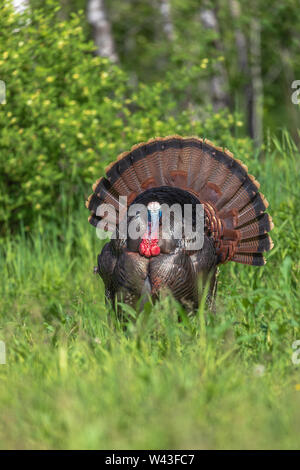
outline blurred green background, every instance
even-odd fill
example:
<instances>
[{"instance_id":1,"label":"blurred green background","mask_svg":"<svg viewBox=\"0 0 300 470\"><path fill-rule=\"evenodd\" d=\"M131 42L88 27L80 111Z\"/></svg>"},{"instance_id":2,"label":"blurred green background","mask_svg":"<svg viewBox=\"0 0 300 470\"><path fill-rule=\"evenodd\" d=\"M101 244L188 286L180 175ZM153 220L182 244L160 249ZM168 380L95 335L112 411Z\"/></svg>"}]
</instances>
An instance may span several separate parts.
<instances>
[{"instance_id":1,"label":"blurred green background","mask_svg":"<svg viewBox=\"0 0 300 470\"><path fill-rule=\"evenodd\" d=\"M300 243L299 200L299 104L292 102L293 82L300 78L300 10L297 0L214 1L190 0L46 0L2 2L0 8L0 79L6 83L6 100L0 106L0 340L6 344L6 364L0 364L0 448L166 448L299 448L300 368L292 359L294 341L300 339L299 250ZM139 317L129 308L126 330L105 304L102 282L91 273L102 244L89 224L84 203L94 181L102 175L107 164L135 144L153 137L175 134L198 135L230 149L259 180L275 225L272 235L275 245L264 268L227 264L221 268L216 316L211 315L202 304L194 318L187 318L179 305L167 298Z\"/></svg>"}]
</instances>

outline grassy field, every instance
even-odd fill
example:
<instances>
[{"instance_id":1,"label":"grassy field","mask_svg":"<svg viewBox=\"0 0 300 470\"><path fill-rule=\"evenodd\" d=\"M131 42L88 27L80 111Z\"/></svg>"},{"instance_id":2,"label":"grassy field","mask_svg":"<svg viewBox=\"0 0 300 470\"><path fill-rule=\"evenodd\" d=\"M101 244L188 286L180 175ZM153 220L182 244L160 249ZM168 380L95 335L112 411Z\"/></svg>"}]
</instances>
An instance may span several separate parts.
<instances>
[{"instance_id":1,"label":"grassy field","mask_svg":"<svg viewBox=\"0 0 300 470\"><path fill-rule=\"evenodd\" d=\"M275 225L272 235L275 245L264 268L256 268L230 263L221 267L216 317L208 313L202 305L195 317L189 320L172 299L167 298L134 320L130 311L126 331L105 306L102 282L92 272L101 244L92 228L87 223L87 210L80 208L66 220L63 236L54 226L43 225L38 232L28 237L21 235L5 241L1 244L0 325L0 340L5 341L7 352L6 365L0 365L0 449L27 449L160 449L175 448L244 449L263 448L294 449L300 447L300 367L291 362L293 340L300 339L300 297L298 285L299 272L300 224L298 210L300 201L299 154L285 134L281 140L273 142L262 162L254 157L246 163L261 183L261 189L271 204L269 210ZM177 323L178 312L184 321Z\"/></svg>"}]
</instances>

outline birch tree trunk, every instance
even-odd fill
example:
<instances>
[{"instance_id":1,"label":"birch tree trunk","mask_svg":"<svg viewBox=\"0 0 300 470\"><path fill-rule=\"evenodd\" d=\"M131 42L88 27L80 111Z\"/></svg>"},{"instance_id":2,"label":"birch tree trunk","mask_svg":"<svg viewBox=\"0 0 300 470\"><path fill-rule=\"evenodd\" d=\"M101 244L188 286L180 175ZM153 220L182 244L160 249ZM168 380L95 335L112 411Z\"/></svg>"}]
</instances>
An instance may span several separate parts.
<instances>
[{"instance_id":1,"label":"birch tree trunk","mask_svg":"<svg viewBox=\"0 0 300 470\"><path fill-rule=\"evenodd\" d=\"M238 67L242 75L244 99L245 113L247 121L247 126L249 135L253 138L253 129L252 118L253 112L252 108L253 104L253 99L252 94L253 94L249 61L248 56L248 48L246 36L240 28L239 24L241 16L241 12L240 3L236 0L229 0L229 6L231 14L235 24L235 28L234 32L237 54Z\"/></svg>"},{"instance_id":2,"label":"birch tree trunk","mask_svg":"<svg viewBox=\"0 0 300 470\"><path fill-rule=\"evenodd\" d=\"M103 57L107 57L113 62L118 62L118 57L116 51L111 29L111 25L108 19L105 7L104 0L89 0L87 6L87 18L93 29L94 41L97 48L97 54Z\"/></svg>"},{"instance_id":3,"label":"birch tree trunk","mask_svg":"<svg viewBox=\"0 0 300 470\"><path fill-rule=\"evenodd\" d=\"M163 19L163 29L165 34L169 41L172 41L174 38L174 29L172 20L171 15L171 11L170 0L159 0L159 6L161 15Z\"/></svg>"},{"instance_id":4,"label":"birch tree trunk","mask_svg":"<svg viewBox=\"0 0 300 470\"><path fill-rule=\"evenodd\" d=\"M240 68L244 73L248 72L249 68L248 60L247 43L246 38L244 34L241 30L239 26L236 26L234 31L237 50L238 62ZM229 0L229 5L232 16L235 22L239 22L241 16L241 12L240 3L236 0Z\"/></svg>"},{"instance_id":5,"label":"birch tree trunk","mask_svg":"<svg viewBox=\"0 0 300 470\"><path fill-rule=\"evenodd\" d=\"M263 84L261 70L261 26L260 21L256 18L251 19L250 32L251 63L252 98L252 108L251 125L252 135L256 146L260 149L263 139Z\"/></svg>"},{"instance_id":6,"label":"birch tree trunk","mask_svg":"<svg viewBox=\"0 0 300 470\"><path fill-rule=\"evenodd\" d=\"M20 13L20 14L25 11L28 7L29 5L28 0L13 0L12 3L13 6L16 13Z\"/></svg>"},{"instance_id":7,"label":"birch tree trunk","mask_svg":"<svg viewBox=\"0 0 300 470\"><path fill-rule=\"evenodd\" d=\"M226 70L223 64L218 61L214 67L214 73L211 79L211 94L213 106L214 110L217 111L229 105L229 98L225 91L228 84L228 79ZM205 9L200 12L201 21L205 29L211 29L215 30L219 38L220 32L216 12L212 9ZM223 53L221 44L216 38L213 42L215 49Z\"/></svg>"}]
</instances>

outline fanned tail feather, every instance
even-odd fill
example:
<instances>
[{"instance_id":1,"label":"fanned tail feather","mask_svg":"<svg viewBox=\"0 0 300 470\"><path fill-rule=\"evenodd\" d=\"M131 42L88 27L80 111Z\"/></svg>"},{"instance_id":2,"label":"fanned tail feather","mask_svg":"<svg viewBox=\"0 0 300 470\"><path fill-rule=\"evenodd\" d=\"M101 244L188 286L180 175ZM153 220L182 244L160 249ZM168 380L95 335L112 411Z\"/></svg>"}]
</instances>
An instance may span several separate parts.
<instances>
[{"instance_id":1,"label":"fanned tail feather","mask_svg":"<svg viewBox=\"0 0 300 470\"><path fill-rule=\"evenodd\" d=\"M163 138L158 138L136 145L128 152L121 153L116 162L111 163L106 170L106 177L97 181L93 187L94 192L89 198L86 204L92 214L89 220L92 225L96 226L102 218L97 215L97 208L104 203L111 204L118 210L119 195L127 196L129 205L139 194L150 188L165 186L177 187L190 192L204 205L207 225L213 235L220 263L230 260L241 263L260 266L264 264L263 252L271 250L273 244L268 232L274 227L269 215L265 213L269 203L259 191L259 183L248 172L248 168L227 150L213 145L210 141L192 137L181 137L176 135Z\"/></svg>"}]
</instances>

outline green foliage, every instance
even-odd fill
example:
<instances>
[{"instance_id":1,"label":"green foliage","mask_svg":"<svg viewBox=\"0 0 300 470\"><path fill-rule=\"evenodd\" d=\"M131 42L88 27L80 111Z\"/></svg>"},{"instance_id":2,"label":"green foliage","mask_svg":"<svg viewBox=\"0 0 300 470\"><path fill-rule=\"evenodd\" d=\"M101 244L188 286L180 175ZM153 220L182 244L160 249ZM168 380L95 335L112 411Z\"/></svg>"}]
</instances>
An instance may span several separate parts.
<instances>
[{"instance_id":1,"label":"green foliage","mask_svg":"<svg viewBox=\"0 0 300 470\"><path fill-rule=\"evenodd\" d=\"M106 2L112 24L116 46L122 66L136 79L136 77L146 82L164 77L166 72L172 72L175 81L179 68L200 65L204 67L192 85L193 103L203 104L210 100L209 83L213 73L215 63L221 61L225 67L228 83L224 83L225 91L229 91L232 108L242 111L246 122L248 112L244 86L251 83L251 70L243 71L240 66L236 40L239 33L243 33L245 40L245 54L250 66L252 62L251 39L251 22L257 18L261 27L261 77L263 82L264 104L264 118L265 130L270 127L274 130L281 127L283 121L298 140L299 111L291 102L291 82L299 77L299 67L300 61L299 52L300 14L298 0L275 0L257 1L237 0L240 12L237 18L233 17L230 6L233 2L221 2L202 0L169 0L170 10L170 19L173 25L173 39L169 40L163 30L163 18L159 10L160 0L110 0ZM205 29L201 21L201 12L210 8L215 10L219 26L210 30ZM205 66L204 58L210 60Z\"/></svg>"},{"instance_id":2,"label":"green foliage","mask_svg":"<svg viewBox=\"0 0 300 470\"><path fill-rule=\"evenodd\" d=\"M124 99L125 78L120 69L111 66L107 60L92 56L93 44L85 42L79 17L75 16L67 23L53 21L55 11L50 9L47 16L44 11L34 10L30 19L30 24L26 24L26 16L21 19L7 7L3 7L1 14L1 30L5 32L0 48L1 66L1 77L7 84L7 97L5 106L1 107L0 121L1 131L0 143L1 187L1 211L0 220L10 225L22 219L25 225L32 222L33 218L40 212L49 217L61 217L60 210L63 203L63 194L67 199L79 201L79 184L94 178L94 171L100 169L93 166L98 159L96 155L106 151L101 148L101 141L110 144L114 130L120 125L117 117Z\"/></svg>"},{"instance_id":3,"label":"green foliage","mask_svg":"<svg viewBox=\"0 0 300 470\"><path fill-rule=\"evenodd\" d=\"M127 75L117 66L112 65L107 59L93 56L94 47L91 42L87 42L81 25L83 17L73 14L68 21L57 21L57 2L47 1L42 9L33 9L29 16L15 15L9 6L1 6L0 28L3 32L0 47L1 78L7 84L7 95L6 104L0 106L0 218L2 235L10 230L17 230L21 221L26 230L31 230L37 220L54 220L60 225L67 212L84 203L84 198L89 194L91 185L103 172L105 166L122 152L139 142L155 136L175 134L204 136L214 140L218 144L239 150L242 158L251 152L250 140L232 139L232 131L236 128L237 138L242 121L224 110L215 116L209 107L200 111L193 108L182 111L190 86L199 72L199 66L178 73L177 81L170 75L163 81L150 85L141 84L133 89L129 84Z\"/></svg>"},{"instance_id":4,"label":"green foliage","mask_svg":"<svg viewBox=\"0 0 300 470\"><path fill-rule=\"evenodd\" d=\"M49 224L44 234L22 235L6 240L0 251L1 278L0 291L0 339L6 342L7 365L0 365L0 448L69 449L134 449L139 448L162 449L190 448L235 449L299 449L300 369L291 361L293 340L299 339L300 314L299 271L300 224L298 215L299 197L299 154L286 133L280 139L270 140L266 158L261 164L257 159L248 163L259 172L262 189L268 197L275 225L272 235L275 245L264 268L257 268L230 263L220 268L217 315L210 315L202 306L195 317L187 319L181 308L169 298L165 298L150 311L146 311L135 320L135 313L128 310L128 326L124 329L105 305L102 281L92 273L100 243L93 228L86 225L84 207L64 221L63 238L59 239L59 228L53 223Z\"/></svg>"},{"instance_id":5,"label":"green foliage","mask_svg":"<svg viewBox=\"0 0 300 470\"><path fill-rule=\"evenodd\" d=\"M143 448L211 448L216 449L299 448L300 368L291 362L293 340L299 339L300 316L299 275L300 271L299 172L299 151L286 130L274 137L269 133L264 145L265 155L253 154L251 141L246 137L242 118L228 111L213 113L207 89L215 64L221 61L226 65L231 93L239 110L244 83L237 65L234 31L227 4L219 13L220 31L199 35L199 8L205 4L199 0L171 1L175 35L172 43L166 43L161 21L156 22L158 2L110 0L108 7L120 59L120 65L113 65L106 59L95 57L83 12L72 15L72 9L85 6L85 0L65 1L61 10L55 0L32 0L33 9L23 16L15 15L6 3L0 7L0 79L7 83L7 102L0 105L0 340L6 343L7 365L0 365L0 449ZM203 303L194 318L187 318L181 307L168 297L139 315L127 308L128 321L125 329L105 305L103 283L91 272L101 245L93 228L86 223L87 212L83 204L93 182L119 153L148 138L176 134L205 137L232 150L258 179L268 200L275 227L271 235L275 243L265 267L257 268L229 263L221 267L216 317L207 312ZM298 15L295 0L248 3L242 0L242 16L237 23L248 39L251 18L258 16L262 23L263 71L266 123L282 125L288 112L281 95L282 89L299 70ZM214 46L214 39L220 39L224 49L224 61ZM283 57L287 59L287 67L282 67Z\"/></svg>"}]
</instances>

